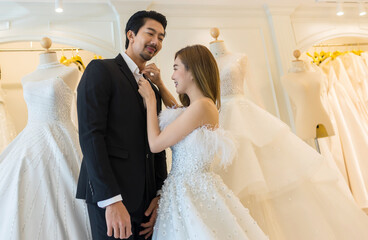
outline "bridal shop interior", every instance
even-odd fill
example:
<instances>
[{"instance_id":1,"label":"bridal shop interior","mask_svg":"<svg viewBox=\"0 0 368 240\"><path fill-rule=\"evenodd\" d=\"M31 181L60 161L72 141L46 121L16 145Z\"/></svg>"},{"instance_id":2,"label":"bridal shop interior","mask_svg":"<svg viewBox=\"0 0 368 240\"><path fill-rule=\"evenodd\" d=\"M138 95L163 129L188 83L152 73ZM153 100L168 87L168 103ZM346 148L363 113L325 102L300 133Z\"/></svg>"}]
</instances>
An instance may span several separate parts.
<instances>
[{"instance_id":1,"label":"bridal shop interior","mask_svg":"<svg viewBox=\"0 0 368 240\"><path fill-rule=\"evenodd\" d=\"M55 1L45 1L1 1L0 36L0 56L2 75L1 84L6 94L6 98L18 132L25 126L25 108L16 105L21 105L21 78L37 66L37 49L42 49L39 43L42 37L46 36L51 38L54 44L51 48L60 48L57 52L60 59L63 55L69 57L80 54L86 66L95 55L105 58L113 57L124 49L124 24L131 13L139 9L157 10L165 14L168 19L167 34L164 47L161 52L153 61L160 66L163 78L173 92L174 88L170 81L172 70L173 56L176 50L183 46L198 43L208 46L214 39L210 33L211 28L216 27L220 29L219 40L224 40L228 51L247 55L248 87L245 87L249 95L256 103L294 128L291 104L280 80L283 75L287 73L293 59L293 50L300 49L302 53L340 50L367 49L367 15L359 16L360 2L365 8L367 3L360 1L343 3L344 16L336 15L338 1L291 1L286 0L272 1L246 1L242 0L224 1L152 1L107 1L103 0L89 1L62 1L63 12L55 13ZM332 47L313 47L324 42L338 44ZM60 51L64 48L83 50L68 50ZM20 49L15 52L7 49ZM348 46L352 43L359 45Z\"/></svg>"},{"instance_id":2,"label":"bridal shop interior","mask_svg":"<svg viewBox=\"0 0 368 240\"><path fill-rule=\"evenodd\" d=\"M92 60L112 58L124 51L125 41L124 29L127 21L134 12L141 10L154 10L166 15L168 23L162 49L150 62L155 64L161 69L161 76L171 93L176 96L174 83L171 79L175 52L188 45L201 44L209 48L214 55L219 50L239 56L239 64L235 66L242 75L221 75L220 67L220 77L240 77L245 97L284 123L302 140L321 154L327 160L327 164L338 173L339 184L360 208L368 213L368 13L368 0L349 1L337 0L185 0L159 0L155 1L139 0L14 0L0 2L0 131L0 153L27 125L28 110L23 95L22 78L37 69L40 56L45 50L40 43L45 36L53 41L49 51L55 51L61 64L77 69L80 79L86 67ZM72 101L72 119L77 127L76 101ZM252 129L260 134L264 134L265 129ZM171 156L169 152L167 165L171 166Z\"/></svg>"}]
</instances>

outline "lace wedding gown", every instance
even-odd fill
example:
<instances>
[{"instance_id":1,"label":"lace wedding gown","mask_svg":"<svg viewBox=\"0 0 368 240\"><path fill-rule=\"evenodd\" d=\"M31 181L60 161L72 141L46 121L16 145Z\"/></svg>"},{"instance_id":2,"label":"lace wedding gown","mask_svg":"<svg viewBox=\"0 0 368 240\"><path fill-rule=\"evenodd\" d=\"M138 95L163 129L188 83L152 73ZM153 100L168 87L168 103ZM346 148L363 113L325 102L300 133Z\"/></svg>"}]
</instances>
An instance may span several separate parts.
<instances>
[{"instance_id":1,"label":"lace wedding gown","mask_svg":"<svg viewBox=\"0 0 368 240\"><path fill-rule=\"evenodd\" d=\"M249 209L252 216L271 240L325 240L368 239L368 217L355 203L347 189L338 184L341 177L335 165L334 167L312 148L291 132L288 126L272 115L248 100L243 91L243 82L244 78L238 61L230 56L226 56L217 60L220 70L222 105L220 112L220 126L226 130L230 131L238 142L237 155L232 164L226 169L218 172L228 186L240 199L243 204Z\"/></svg>"},{"instance_id":2,"label":"lace wedding gown","mask_svg":"<svg viewBox=\"0 0 368 240\"><path fill-rule=\"evenodd\" d=\"M159 204L158 215L154 230L153 239L158 240L218 240L230 239L246 240L248 239L257 240L268 239L250 215L248 211L225 185L219 176L210 171L215 158L220 161L217 165L227 165L232 158L234 147L231 140L222 129L210 130L205 127L202 127L195 130L178 143L172 147L173 157L173 163L172 168L163 186L163 192ZM160 116L160 128L163 129L178 117L186 108L179 108L177 109L168 109L162 112Z\"/></svg>"},{"instance_id":3,"label":"lace wedding gown","mask_svg":"<svg viewBox=\"0 0 368 240\"><path fill-rule=\"evenodd\" d=\"M80 149L76 130L70 119L70 109L73 93L60 77L36 81L27 81L23 83L24 97L28 107L28 122L26 127L8 146L0 156L0 238L8 240L22 239L57 239L61 240L74 239L82 240L91 239L89 220L87 209L84 202L75 198L76 186L82 154Z\"/></svg>"},{"instance_id":4,"label":"lace wedding gown","mask_svg":"<svg viewBox=\"0 0 368 240\"><path fill-rule=\"evenodd\" d=\"M3 91L0 86L0 137L0 154L10 142L15 138L16 134L15 128L13 123L7 110L6 107L4 99L4 95Z\"/></svg>"}]
</instances>

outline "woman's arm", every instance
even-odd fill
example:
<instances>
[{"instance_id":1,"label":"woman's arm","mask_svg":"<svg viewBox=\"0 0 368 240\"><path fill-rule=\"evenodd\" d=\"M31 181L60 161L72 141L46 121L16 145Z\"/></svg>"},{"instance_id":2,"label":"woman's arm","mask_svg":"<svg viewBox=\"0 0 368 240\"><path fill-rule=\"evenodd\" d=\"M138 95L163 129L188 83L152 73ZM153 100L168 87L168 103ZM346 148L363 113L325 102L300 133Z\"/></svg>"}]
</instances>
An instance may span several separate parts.
<instances>
[{"instance_id":1,"label":"woman's arm","mask_svg":"<svg viewBox=\"0 0 368 240\"><path fill-rule=\"evenodd\" d=\"M163 82L160 75L160 71L154 63L148 65L143 69L142 73L150 79L158 88L162 99L164 103L167 108L173 108L178 106L178 104L176 100L167 88Z\"/></svg>"},{"instance_id":2,"label":"woman's arm","mask_svg":"<svg viewBox=\"0 0 368 240\"><path fill-rule=\"evenodd\" d=\"M194 102L175 120L170 124L161 132L159 127L156 109L156 100L152 89L149 83L145 79L139 81L139 92L145 100L147 108L147 125L148 137L151 153L159 152L177 143L197 128L204 125L208 125L214 128L218 125L218 112L216 106L209 100L205 98Z\"/></svg>"},{"instance_id":3,"label":"woman's arm","mask_svg":"<svg viewBox=\"0 0 368 240\"><path fill-rule=\"evenodd\" d=\"M178 104L176 100L170 92L165 85L162 80L161 81L156 84L156 85L158 88L161 95L162 99L164 103L167 108L173 108L178 107Z\"/></svg>"}]
</instances>

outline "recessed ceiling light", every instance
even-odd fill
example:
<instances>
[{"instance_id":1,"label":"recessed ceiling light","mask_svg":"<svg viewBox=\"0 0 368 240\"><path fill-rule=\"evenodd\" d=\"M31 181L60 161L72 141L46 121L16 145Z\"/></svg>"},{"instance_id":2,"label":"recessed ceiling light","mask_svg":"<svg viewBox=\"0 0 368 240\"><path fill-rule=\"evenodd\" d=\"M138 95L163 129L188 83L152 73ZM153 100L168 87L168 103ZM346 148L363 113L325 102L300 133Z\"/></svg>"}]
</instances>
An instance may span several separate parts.
<instances>
[{"instance_id":1,"label":"recessed ceiling light","mask_svg":"<svg viewBox=\"0 0 368 240\"><path fill-rule=\"evenodd\" d=\"M340 16L344 15L343 7L342 6L342 2L338 1L340 2L337 2L337 8L336 15L339 16Z\"/></svg>"},{"instance_id":2,"label":"recessed ceiling light","mask_svg":"<svg viewBox=\"0 0 368 240\"><path fill-rule=\"evenodd\" d=\"M63 11L62 0L55 0L55 12L60 13L64 12Z\"/></svg>"},{"instance_id":3,"label":"recessed ceiling light","mask_svg":"<svg viewBox=\"0 0 368 240\"><path fill-rule=\"evenodd\" d=\"M363 4L363 2L359 2L359 15L362 16L366 15L367 13L365 8Z\"/></svg>"}]
</instances>

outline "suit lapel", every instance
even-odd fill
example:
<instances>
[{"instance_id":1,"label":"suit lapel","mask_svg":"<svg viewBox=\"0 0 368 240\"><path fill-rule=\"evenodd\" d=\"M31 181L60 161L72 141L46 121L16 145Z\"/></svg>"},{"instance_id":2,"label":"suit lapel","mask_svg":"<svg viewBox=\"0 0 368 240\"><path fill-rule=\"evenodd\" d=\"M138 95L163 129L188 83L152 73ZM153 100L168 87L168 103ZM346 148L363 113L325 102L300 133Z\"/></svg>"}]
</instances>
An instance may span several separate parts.
<instances>
[{"instance_id":1,"label":"suit lapel","mask_svg":"<svg viewBox=\"0 0 368 240\"><path fill-rule=\"evenodd\" d=\"M161 111L161 94L160 94L158 89L155 86L150 80L148 80L155 94L156 98L157 106L156 104L157 110L158 115Z\"/></svg>"},{"instance_id":2,"label":"suit lapel","mask_svg":"<svg viewBox=\"0 0 368 240\"><path fill-rule=\"evenodd\" d=\"M125 75L133 89L137 98L141 110L145 117L145 110L142 97L140 95L138 91L138 85L135 79L133 74L130 70L128 66L121 55L120 53L115 59L115 60L120 67L120 69L124 75Z\"/></svg>"}]
</instances>

